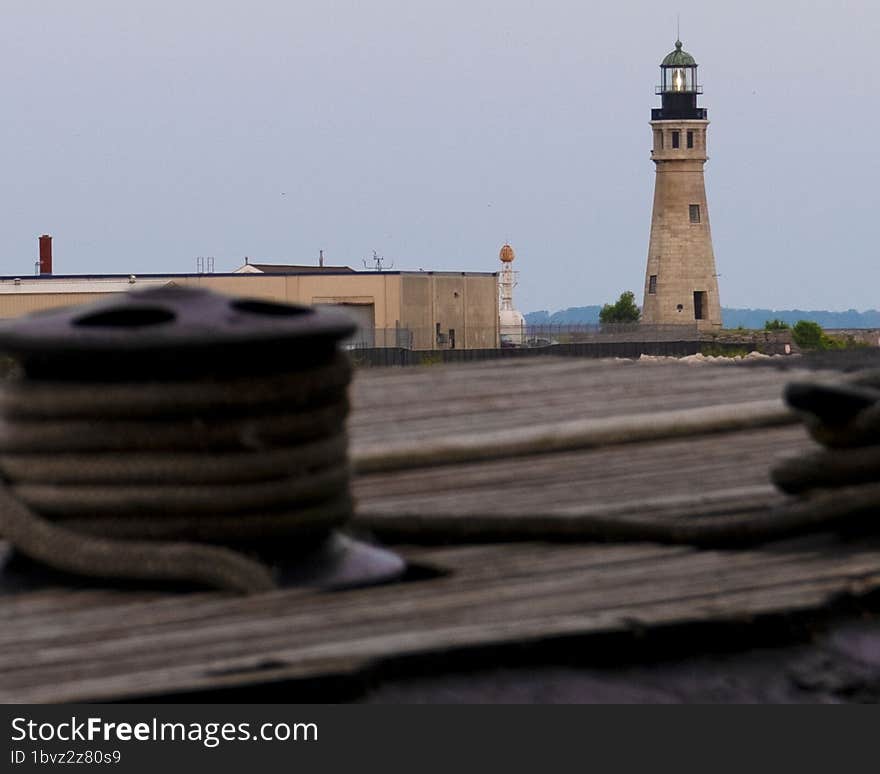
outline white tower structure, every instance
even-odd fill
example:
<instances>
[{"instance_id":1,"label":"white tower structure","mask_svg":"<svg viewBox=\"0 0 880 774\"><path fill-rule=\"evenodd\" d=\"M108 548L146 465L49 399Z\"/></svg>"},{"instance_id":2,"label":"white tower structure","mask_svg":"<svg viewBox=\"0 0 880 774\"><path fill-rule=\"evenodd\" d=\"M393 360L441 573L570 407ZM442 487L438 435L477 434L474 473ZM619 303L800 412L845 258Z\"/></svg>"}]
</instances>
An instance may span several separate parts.
<instances>
[{"instance_id":1,"label":"white tower structure","mask_svg":"<svg viewBox=\"0 0 880 774\"><path fill-rule=\"evenodd\" d=\"M523 315L513 307L513 289L517 284L518 272L514 272L512 266L515 256L513 248L508 244L504 244L501 249L499 255L502 265L499 282L500 302L499 312L500 322L500 337L502 346L507 345L522 346L525 342L525 321Z\"/></svg>"}]
</instances>

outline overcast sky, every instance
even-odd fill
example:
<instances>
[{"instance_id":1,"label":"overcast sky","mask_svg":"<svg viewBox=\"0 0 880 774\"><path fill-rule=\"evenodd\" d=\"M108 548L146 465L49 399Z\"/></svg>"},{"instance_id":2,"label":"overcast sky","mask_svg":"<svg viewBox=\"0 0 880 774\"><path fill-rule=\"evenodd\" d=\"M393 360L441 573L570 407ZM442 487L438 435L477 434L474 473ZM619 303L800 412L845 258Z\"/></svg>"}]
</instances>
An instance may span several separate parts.
<instances>
[{"instance_id":1,"label":"overcast sky","mask_svg":"<svg viewBox=\"0 0 880 774\"><path fill-rule=\"evenodd\" d=\"M523 312L602 303L631 288L641 301L653 193L650 118L661 58L674 46L677 6L647 2L340 0L4 0L0 6L0 274L32 274L39 233L54 234L56 273L194 272L198 255L214 256L216 271L230 271L250 259L310 264L323 248L328 262L359 267L374 249L398 269L496 271L498 248L508 239L517 251L515 303ZM681 38L698 62L710 124L706 183L723 306L860 309L880 307L877 233L880 222L879 6L872 2L739 1L681 4Z\"/></svg>"}]
</instances>

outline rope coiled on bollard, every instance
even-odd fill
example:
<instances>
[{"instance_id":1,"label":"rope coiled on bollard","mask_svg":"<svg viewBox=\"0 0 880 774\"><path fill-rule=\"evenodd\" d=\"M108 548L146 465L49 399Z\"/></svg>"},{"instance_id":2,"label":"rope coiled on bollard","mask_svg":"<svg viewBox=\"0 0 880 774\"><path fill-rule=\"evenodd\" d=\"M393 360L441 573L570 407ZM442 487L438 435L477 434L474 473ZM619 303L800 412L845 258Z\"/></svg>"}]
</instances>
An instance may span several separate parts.
<instances>
[{"instance_id":1,"label":"rope coiled on bollard","mask_svg":"<svg viewBox=\"0 0 880 774\"><path fill-rule=\"evenodd\" d=\"M818 489L833 489L880 483L880 371L870 370L854 374L838 384L801 383L788 385L786 397L790 405L801 413L805 425L815 440L825 448L785 460L777 465L772 472L773 481L781 490L794 494L808 493Z\"/></svg>"},{"instance_id":2,"label":"rope coiled on bollard","mask_svg":"<svg viewBox=\"0 0 880 774\"><path fill-rule=\"evenodd\" d=\"M284 373L153 382L70 382L21 378L0 386L0 472L6 482L0 486L0 533L26 555L58 569L84 575L144 580L185 581L241 591L265 590L274 586L270 568L239 549L244 544L313 539L348 521L352 512L345 426L351 368L347 355L335 351L327 360Z\"/></svg>"}]
</instances>

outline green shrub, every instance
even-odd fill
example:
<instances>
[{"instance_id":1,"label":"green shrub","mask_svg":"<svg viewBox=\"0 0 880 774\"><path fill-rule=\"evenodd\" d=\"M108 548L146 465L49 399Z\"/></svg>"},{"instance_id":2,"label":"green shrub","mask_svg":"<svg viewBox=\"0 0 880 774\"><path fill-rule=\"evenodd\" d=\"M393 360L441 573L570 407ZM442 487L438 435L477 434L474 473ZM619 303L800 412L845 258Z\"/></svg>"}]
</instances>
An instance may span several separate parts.
<instances>
[{"instance_id":1,"label":"green shrub","mask_svg":"<svg viewBox=\"0 0 880 774\"><path fill-rule=\"evenodd\" d=\"M613 304L605 304L600 311L599 319L601 323L629 323L638 322L640 318L640 311L635 302L634 292L629 291L625 291L620 296L617 302Z\"/></svg>"},{"instance_id":2,"label":"green shrub","mask_svg":"<svg viewBox=\"0 0 880 774\"><path fill-rule=\"evenodd\" d=\"M867 345L862 342L856 341L852 335L836 336L827 335L816 322L801 320L796 323L792 329L793 340L798 347L805 350L841 350L859 348Z\"/></svg>"},{"instance_id":3,"label":"green shrub","mask_svg":"<svg viewBox=\"0 0 880 774\"><path fill-rule=\"evenodd\" d=\"M799 320L792 328L792 334L794 342L800 349L815 350L827 349L825 345L828 338L824 334L821 327L816 322L805 320Z\"/></svg>"},{"instance_id":4,"label":"green shrub","mask_svg":"<svg viewBox=\"0 0 880 774\"><path fill-rule=\"evenodd\" d=\"M854 336L847 334L840 336L831 336L823 333L823 348L829 350L842 350L863 348L871 346L864 342L856 340Z\"/></svg>"},{"instance_id":5,"label":"green shrub","mask_svg":"<svg viewBox=\"0 0 880 774\"><path fill-rule=\"evenodd\" d=\"M764 325L764 331L778 331L791 329L790 328L789 324L779 319L776 318L772 320L767 320Z\"/></svg>"}]
</instances>

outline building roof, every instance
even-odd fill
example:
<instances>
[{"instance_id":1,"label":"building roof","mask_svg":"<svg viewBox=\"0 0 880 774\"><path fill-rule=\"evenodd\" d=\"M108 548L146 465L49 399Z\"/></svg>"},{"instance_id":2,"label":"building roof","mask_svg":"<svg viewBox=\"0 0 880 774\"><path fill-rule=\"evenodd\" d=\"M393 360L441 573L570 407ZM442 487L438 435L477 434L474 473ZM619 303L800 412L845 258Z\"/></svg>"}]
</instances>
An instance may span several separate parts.
<instances>
[{"instance_id":1,"label":"building roof","mask_svg":"<svg viewBox=\"0 0 880 774\"><path fill-rule=\"evenodd\" d=\"M692 66L696 66L697 64L693 56L682 49L682 42L678 39L675 44L675 50L667 55L661 63L661 67Z\"/></svg>"},{"instance_id":2,"label":"building roof","mask_svg":"<svg viewBox=\"0 0 880 774\"><path fill-rule=\"evenodd\" d=\"M86 275L80 276L72 275L39 275L20 277L0 277L0 295L40 293L68 294L81 293L122 293L130 290L169 284L173 279L168 276L160 276L136 277L132 275Z\"/></svg>"},{"instance_id":3,"label":"building roof","mask_svg":"<svg viewBox=\"0 0 880 774\"><path fill-rule=\"evenodd\" d=\"M279 274L283 275L298 274L348 273L354 273L354 269L346 266L326 266L304 265L278 264L254 263L249 263L237 270L239 273L246 273L249 271L254 273L258 272L266 274Z\"/></svg>"},{"instance_id":4,"label":"building roof","mask_svg":"<svg viewBox=\"0 0 880 774\"><path fill-rule=\"evenodd\" d=\"M0 276L0 295L11 294L107 293L124 292L145 287L173 284L176 279L221 277L238 278L245 276L258 277L264 274L275 274L312 275L346 277L357 276L431 276L460 276L497 277L498 272L444 271L370 271L358 272L346 267L327 267L303 266L283 267L271 264L274 269L291 268L295 271L285 271L263 272L252 268L252 263L234 272L206 273L122 274L100 274L66 275L57 274Z\"/></svg>"}]
</instances>

